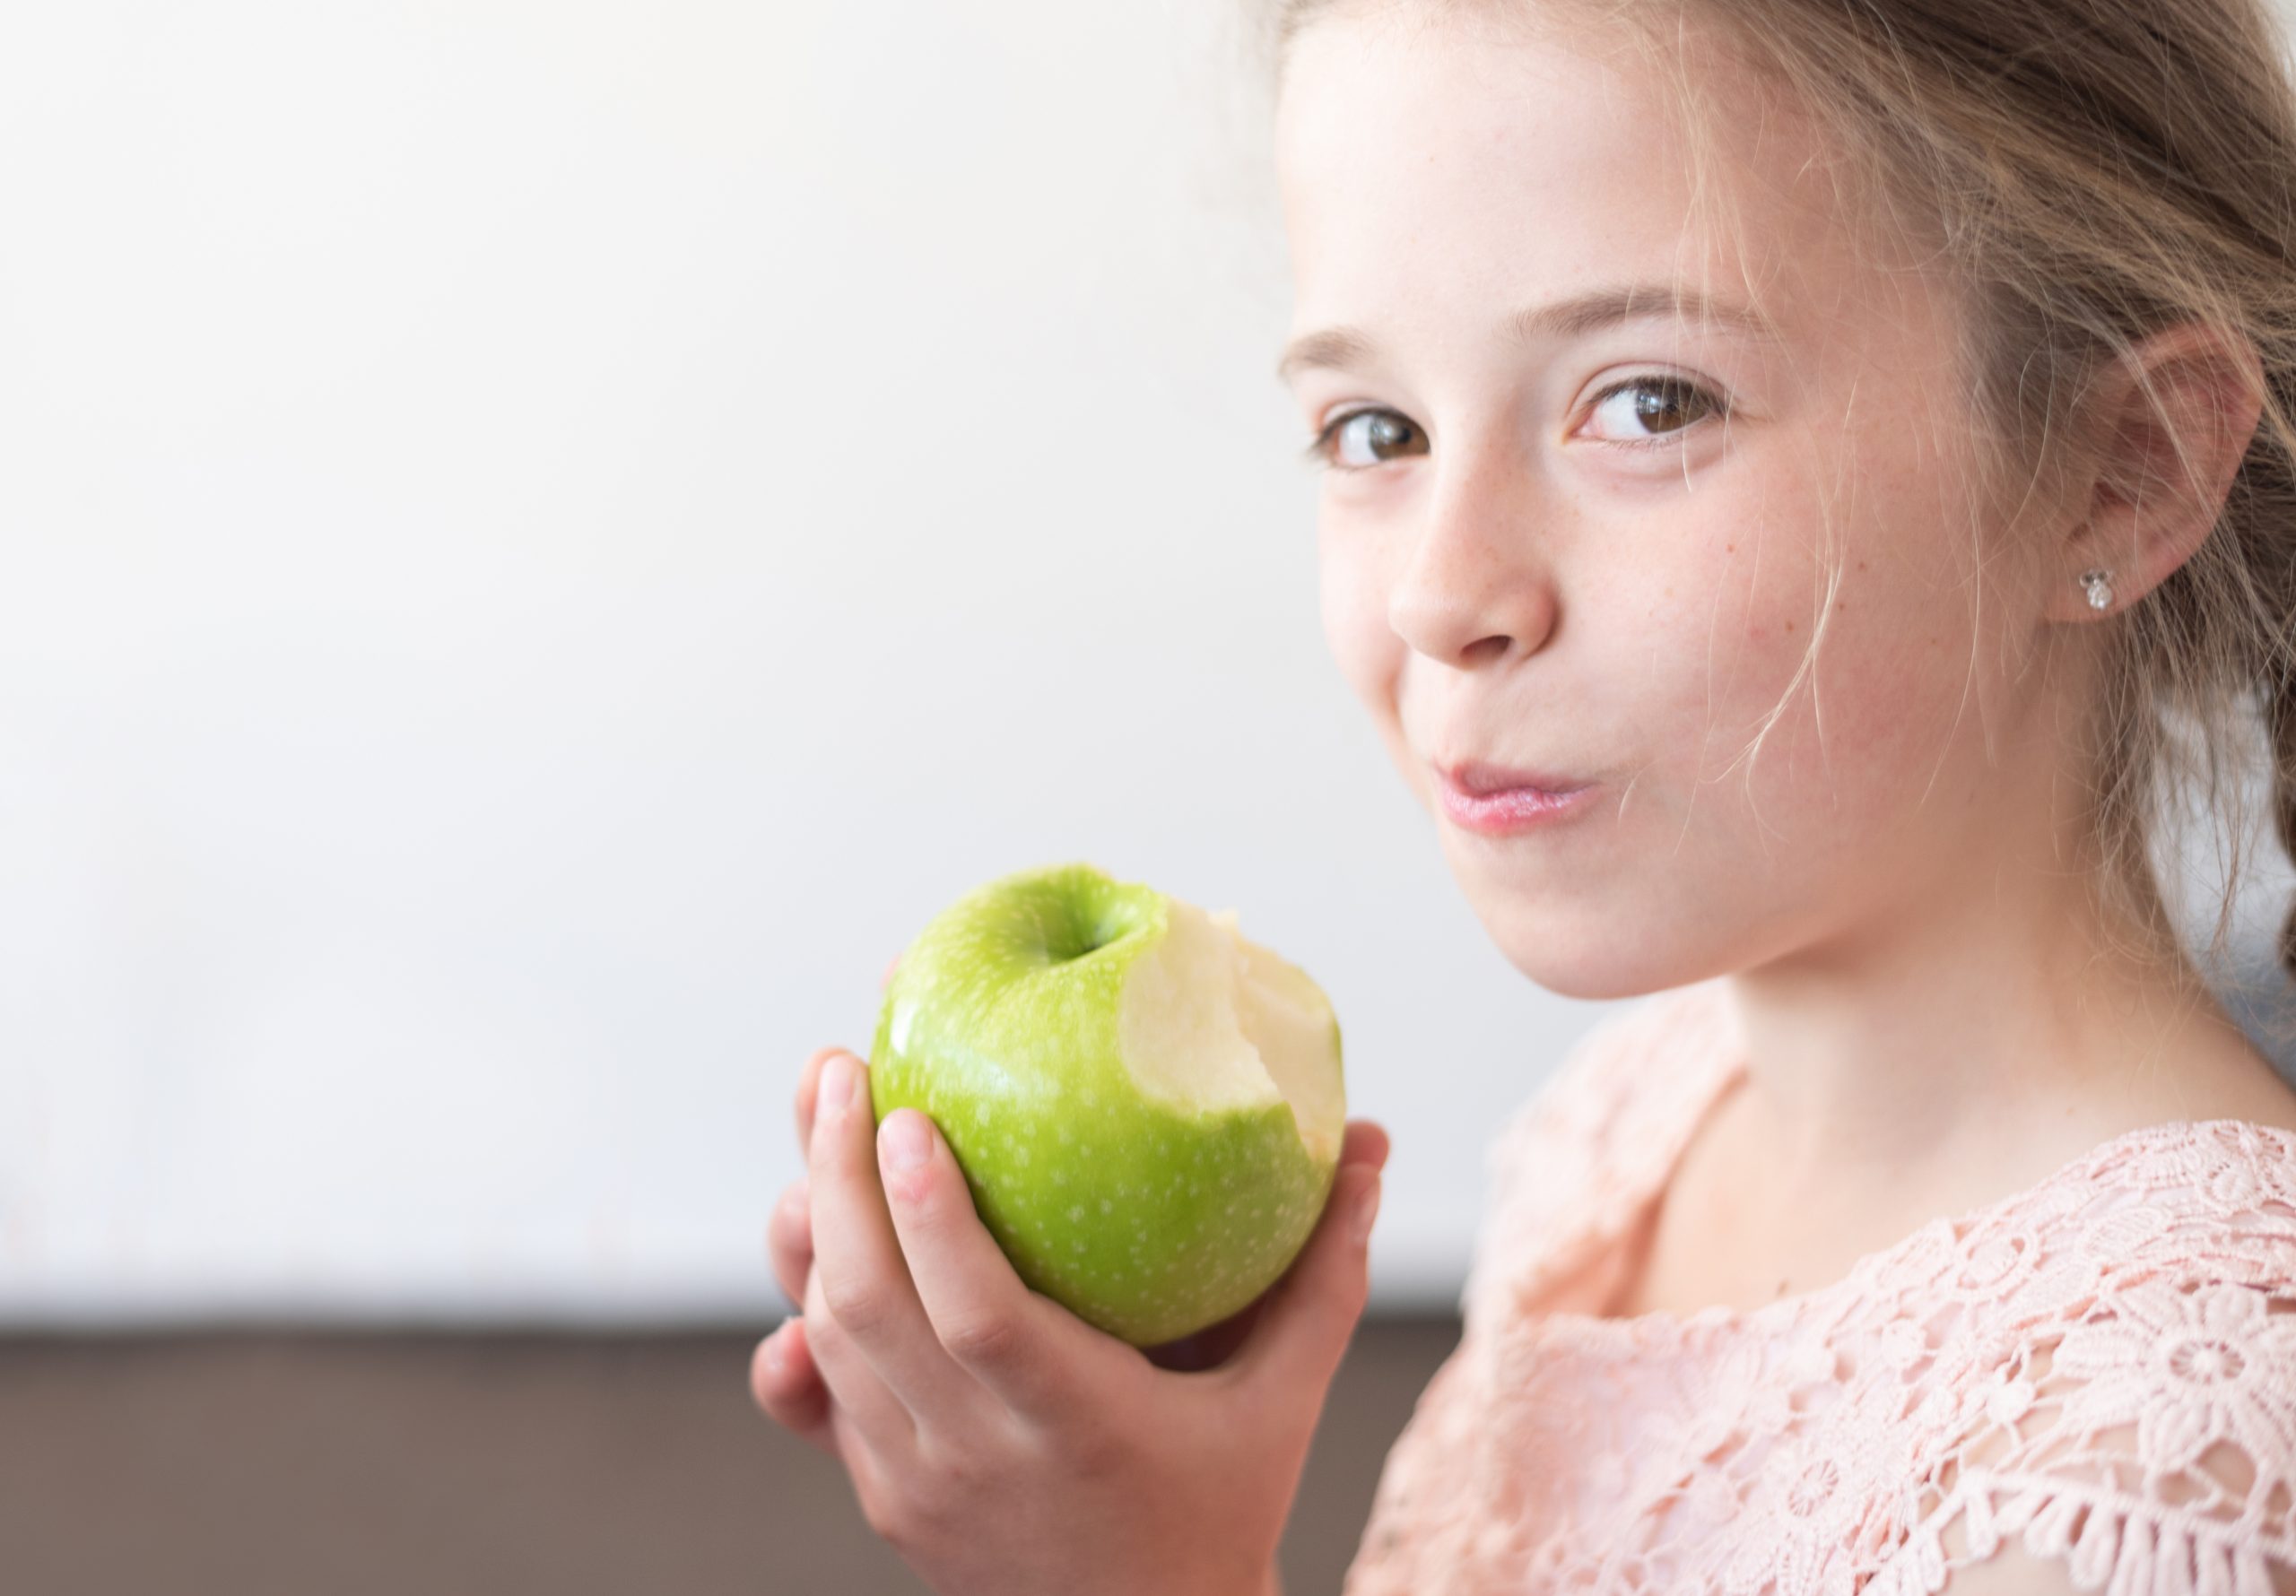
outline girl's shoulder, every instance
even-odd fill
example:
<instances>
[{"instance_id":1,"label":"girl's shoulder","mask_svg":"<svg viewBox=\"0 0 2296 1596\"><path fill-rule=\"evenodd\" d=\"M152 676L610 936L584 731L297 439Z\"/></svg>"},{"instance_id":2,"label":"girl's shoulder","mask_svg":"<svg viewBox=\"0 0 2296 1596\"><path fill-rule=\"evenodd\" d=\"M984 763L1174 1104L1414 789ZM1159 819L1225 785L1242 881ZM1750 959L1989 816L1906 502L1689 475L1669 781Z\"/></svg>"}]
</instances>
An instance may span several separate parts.
<instances>
[{"instance_id":1,"label":"girl's shoulder","mask_svg":"<svg viewBox=\"0 0 2296 1596\"><path fill-rule=\"evenodd\" d=\"M2106 1311L2125 1292L2141 1297L2170 1281L2183 1293L2205 1284L2239 1284L2296 1297L2296 1130L2251 1120L2213 1118L2159 1123L2116 1135L2024 1190L1955 1221L1938 1220L1928 1228L1935 1245L1903 1248L1895 1284L1929 1283L1964 1290L1979 1277L1993 1277L1979 1301L2014 1303L2019 1312L1998 1328L2016 1331L2034 1310ZM2003 1288L2013 1281L2043 1288L2033 1299ZM1946 1259L1960 1269L1956 1278L1932 1272Z\"/></svg>"},{"instance_id":2,"label":"girl's shoulder","mask_svg":"<svg viewBox=\"0 0 2296 1596\"><path fill-rule=\"evenodd\" d=\"M1605 1014L1578 1039L1535 1092L1501 1123L1485 1150L1486 1211L1463 1301L1466 1312L1502 1280L1522 1289L1625 1227L1672 1166L1707 1104L1726 1086L1738 1061L1724 981L1719 977L1632 999Z\"/></svg>"},{"instance_id":3,"label":"girl's shoulder","mask_svg":"<svg viewBox=\"0 0 2296 1596\"><path fill-rule=\"evenodd\" d=\"M1875 1589L1935 1591L1939 1574L1959 1569L1945 1592L2083 1589L2266 1592L2296 1586L2296 1130L2235 1118L2162 1123L2117 1137L2030 1190L1962 1223L1938 1222L1918 1245L1900 1250L1873 1282L1904 1329L1905 1389L1924 1388L1906 1423L1908 1477L1918 1478L1917 1526Z\"/></svg>"}]
</instances>

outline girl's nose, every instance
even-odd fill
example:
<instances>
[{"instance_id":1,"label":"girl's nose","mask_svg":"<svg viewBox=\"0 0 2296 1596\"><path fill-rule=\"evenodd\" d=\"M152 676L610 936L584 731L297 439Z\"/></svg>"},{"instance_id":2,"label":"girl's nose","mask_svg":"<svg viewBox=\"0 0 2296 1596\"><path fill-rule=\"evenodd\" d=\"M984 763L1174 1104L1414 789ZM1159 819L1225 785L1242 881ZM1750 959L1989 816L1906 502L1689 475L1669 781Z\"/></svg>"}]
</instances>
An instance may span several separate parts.
<instances>
[{"instance_id":1,"label":"girl's nose","mask_svg":"<svg viewBox=\"0 0 2296 1596\"><path fill-rule=\"evenodd\" d=\"M1492 452L1474 460L1454 455L1455 471L1439 477L1423 513L1412 523L1388 596L1388 624L1407 645L1430 659L1464 670L1528 655L1543 646L1555 622L1557 597L1535 474L1520 459Z\"/></svg>"}]
</instances>

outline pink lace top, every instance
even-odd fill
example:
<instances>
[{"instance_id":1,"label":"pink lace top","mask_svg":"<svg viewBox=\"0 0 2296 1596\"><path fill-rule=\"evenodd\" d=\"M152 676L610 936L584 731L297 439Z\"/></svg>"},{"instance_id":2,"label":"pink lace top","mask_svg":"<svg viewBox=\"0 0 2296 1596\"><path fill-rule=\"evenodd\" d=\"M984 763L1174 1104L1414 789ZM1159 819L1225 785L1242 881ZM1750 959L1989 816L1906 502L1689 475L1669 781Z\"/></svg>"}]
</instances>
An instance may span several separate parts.
<instances>
[{"instance_id":1,"label":"pink lace top","mask_svg":"<svg viewBox=\"0 0 2296 1596\"><path fill-rule=\"evenodd\" d=\"M1950 1572L2009 1547L2051 1566L2039 1588L2259 1596L2296 1583L2296 1132L2235 1119L2160 1123L2121 1135L1990 1208L1931 1222L1825 1287L1752 1308L1601 1316L1624 1282L1627 1247L1706 1112L1744 1067L1723 979L1651 996L1605 1018L1497 1136L1488 1155L1492 1199L1462 1297L1463 1340L1431 1381L1387 1462L1344 1596L1477 1596L1571 1591L1752 1596L1950 1592Z\"/></svg>"}]
</instances>

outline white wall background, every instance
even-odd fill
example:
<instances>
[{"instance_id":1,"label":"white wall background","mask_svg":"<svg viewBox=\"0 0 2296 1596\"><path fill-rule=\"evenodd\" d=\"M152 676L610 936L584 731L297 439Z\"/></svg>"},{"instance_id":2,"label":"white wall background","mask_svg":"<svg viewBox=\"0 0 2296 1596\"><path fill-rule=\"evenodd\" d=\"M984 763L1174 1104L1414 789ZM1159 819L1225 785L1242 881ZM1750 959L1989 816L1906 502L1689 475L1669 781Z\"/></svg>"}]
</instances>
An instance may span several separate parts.
<instances>
[{"instance_id":1,"label":"white wall background","mask_svg":"<svg viewBox=\"0 0 2296 1596\"><path fill-rule=\"evenodd\" d=\"M868 1045L884 961L957 892L1013 867L1080 857L1221 908L1322 979L1345 1026L1352 1106L1396 1137L1373 1273L1384 1301L1452 1302L1483 1197L1484 1139L1601 1011L1531 987L1491 949L1322 649L1304 436L1269 369L1290 318L1283 247L1237 0L821 6L787 0L76 1L0 16L0 1318L20 1323L309 1316L764 1322L778 1310L761 1239L772 1199L800 1169L788 1097L813 1047Z\"/></svg>"}]
</instances>

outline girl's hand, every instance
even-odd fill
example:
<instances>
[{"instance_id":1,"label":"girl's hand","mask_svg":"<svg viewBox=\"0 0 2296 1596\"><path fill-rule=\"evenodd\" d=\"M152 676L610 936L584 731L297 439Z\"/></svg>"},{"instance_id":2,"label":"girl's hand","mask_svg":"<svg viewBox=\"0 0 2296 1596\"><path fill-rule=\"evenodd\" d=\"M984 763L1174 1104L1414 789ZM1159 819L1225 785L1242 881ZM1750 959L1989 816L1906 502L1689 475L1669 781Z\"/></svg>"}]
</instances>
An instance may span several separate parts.
<instances>
[{"instance_id":1,"label":"girl's hand","mask_svg":"<svg viewBox=\"0 0 2296 1596\"><path fill-rule=\"evenodd\" d=\"M808 1178L802 1176L785 1187L768 1222L768 1249L778 1284L796 1309L803 1312L812 1255ZM800 1155L807 1154L810 1145L814 1099L820 1067L832 1049L822 1049L803 1068L794 1104ZM888 988L901 957L897 953L889 962L881 977L881 989ZM813 1395L799 1377L793 1393L801 1402ZM811 1381L814 1392L818 1391L818 1378ZM803 1374L812 1375L809 1365Z\"/></svg>"},{"instance_id":2,"label":"girl's hand","mask_svg":"<svg viewBox=\"0 0 2296 1596\"><path fill-rule=\"evenodd\" d=\"M1351 1121L1326 1213L1283 1280L1243 1313L1199 1336L1146 1355L1026 1288L978 1218L961 1173L927 1115L904 1107L873 1129L865 1063L839 1049L823 1049L805 1065L796 1106L810 1172L775 1212L772 1240L777 1276L803 1310L760 1344L751 1371L753 1397L767 1414L843 1463L866 1519L942 1596L1131 1593L1256 1596L1269 1588L1278 1543L1326 1392L1365 1301L1365 1243L1388 1139L1376 1123ZM922 1141L922 1162L900 1167L892 1150L911 1132Z\"/></svg>"}]
</instances>

